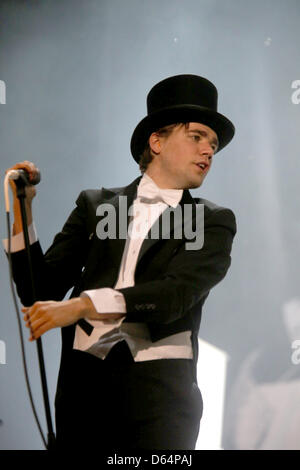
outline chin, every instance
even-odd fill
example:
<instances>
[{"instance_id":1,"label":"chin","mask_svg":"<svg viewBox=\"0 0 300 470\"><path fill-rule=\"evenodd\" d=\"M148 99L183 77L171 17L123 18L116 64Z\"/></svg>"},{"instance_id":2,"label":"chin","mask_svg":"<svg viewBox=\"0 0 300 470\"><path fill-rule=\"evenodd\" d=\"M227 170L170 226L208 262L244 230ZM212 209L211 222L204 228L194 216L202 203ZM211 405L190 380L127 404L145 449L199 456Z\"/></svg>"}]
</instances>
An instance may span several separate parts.
<instances>
[{"instance_id":1,"label":"chin","mask_svg":"<svg viewBox=\"0 0 300 470\"><path fill-rule=\"evenodd\" d=\"M188 189L194 189L198 188L202 185L203 181L202 179L199 181L200 180L196 181L194 180L189 182L187 187L185 188Z\"/></svg>"}]
</instances>

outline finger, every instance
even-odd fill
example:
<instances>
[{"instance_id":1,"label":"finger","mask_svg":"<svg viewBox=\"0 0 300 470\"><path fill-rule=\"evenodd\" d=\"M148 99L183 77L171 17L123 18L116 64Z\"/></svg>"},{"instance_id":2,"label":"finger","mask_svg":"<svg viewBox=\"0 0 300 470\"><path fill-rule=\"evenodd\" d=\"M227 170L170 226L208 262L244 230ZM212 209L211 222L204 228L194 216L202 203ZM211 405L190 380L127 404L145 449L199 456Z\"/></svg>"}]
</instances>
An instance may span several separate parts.
<instances>
[{"instance_id":1,"label":"finger","mask_svg":"<svg viewBox=\"0 0 300 470\"><path fill-rule=\"evenodd\" d=\"M24 319L26 322L26 327L31 329L31 334L30 341L32 341L48 330L55 327L54 323L50 314L49 313L49 306L54 302L50 301L44 302L39 301L34 303L31 307L24 307L22 308L24 315ZM37 333L42 329L42 333ZM45 325L47 325L45 331L44 329Z\"/></svg>"},{"instance_id":2,"label":"finger","mask_svg":"<svg viewBox=\"0 0 300 470\"><path fill-rule=\"evenodd\" d=\"M34 305L30 307L25 307L23 306L21 310L23 311L23 320L26 322L25 325L26 328L30 328L31 334L32 335L33 335L32 324L36 317L36 306L34 310Z\"/></svg>"},{"instance_id":3,"label":"finger","mask_svg":"<svg viewBox=\"0 0 300 470\"><path fill-rule=\"evenodd\" d=\"M47 323L51 323L48 318L44 317L42 317L32 321L27 323L28 327L30 327L33 333L35 334L37 330L45 324Z\"/></svg>"},{"instance_id":4,"label":"finger","mask_svg":"<svg viewBox=\"0 0 300 470\"><path fill-rule=\"evenodd\" d=\"M39 171L35 164L29 161L25 160L25 161L15 164L11 169L23 169L27 171L29 175L29 181L32 181L35 177Z\"/></svg>"},{"instance_id":5,"label":"finger","mask_svg":"<svg viewBox=\"0 0 300 470\"><path fill-rule=\"evenodd\" d=\"M35 341L33 340L37 339L32 331L30 331L30 334L29 341Z\"/></svg>"},{"instance_id":6,"label":"finger","mask_svg":"<svg viewBox=\"0 0 300 470\"><path fill-rule=\"evenodd\" d=\"M26 322L25 325L26 327L30 327L31 329L32 323L30 317L26 316L28 317L24 317L24 321Z\"/></svg>"},{"instance_id":7,"label":"finger","mask_svg":"<svg viewBox=\"0 0 300 470\"><path fill-rule=\"evenodd\" d=\"M48 331L53 328L50 322L46 322L40 326L31 333L31 338L30 336L29 341L32 341L37 339L41 336Z\"/></svg>"},{"instance_id":8,"label":"finger","mask_svg":"<svg viewBox=\"0 0 300 470\"><path fill-rule=\"evenodd\" d=\"M30 309L29 309L25 312L23 312L23 319L24 321L28 321L30 324L32 321L32 316L31 316L32 314Z\"/></svg>"},{"instance_id":9,"label":"finger","mask_svg":"<svg viewBox=\"0 0 300 470\"><path fill-rule=\"evenodd\" d=\"M26 312L28 316L28 319L32 322L38 318L42 316L46 313L45 307L44 307L42 302L35 302L32 306L27 308L24 313Z\"/></svg>"},{"instance_id":10,"label":"finger","mask_svg":"<svg viewBox=\"0 0 300 470\"><path fill-rule=\"evenodd\" d=\"M16 164L15 164L13 168L17 169L21 169L25 168L27 171L32 172L36 171L36 167L35 164L29 161L25 160L26 161L19 162Z\"/></svg>"},{"instance_id":11,"label":"finger","mask_svg":"<svg viewBox=\"0 0 300 470\"><path fill-rule=\"evenodd\" d=\"M29 323L31 322L29 313L30 309L28 308L24 309L26 308L22 308L23 314L23 319L26 323L27 320Z\"/></svg>"}]
</instances>

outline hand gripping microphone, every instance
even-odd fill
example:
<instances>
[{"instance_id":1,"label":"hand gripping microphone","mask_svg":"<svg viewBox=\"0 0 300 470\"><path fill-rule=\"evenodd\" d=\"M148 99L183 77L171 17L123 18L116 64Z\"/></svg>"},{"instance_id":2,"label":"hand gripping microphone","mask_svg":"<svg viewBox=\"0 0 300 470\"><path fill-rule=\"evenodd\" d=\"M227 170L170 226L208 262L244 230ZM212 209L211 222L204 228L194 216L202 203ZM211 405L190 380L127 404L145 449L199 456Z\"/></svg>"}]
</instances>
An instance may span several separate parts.
<instances>
[{"instance_id":1,"label":"hand gripping microphone","mask_svg":"<svg viewBox=\"0 0 300 470\"><path fill-rule=\"evenodd\" d=\"M22 169L13 169L7 172L5 176L4 184L5 202L6 212L9 213L10 211L9 188L9 179L14 179L18 192L24 190L25 186L35 185L39 183L41 179L40 171L36 168L35 175L34 173L34 178L30 181L30 173L24 168Z\"/></svg>"},{"instance_id":2,"label":"hand gripping microphone","mask_svg":"<svg viewBox=\"0 0 300 470\"><path fill-rule=\"evenodd\" d=\"M14 169L16 170L11 170L9 173L9 177L17 182L18 179L22 180L23 184L28 185L36 185L40 182L41 178L40 172L37 168L35 173L34 178L30 179L30 175L28 171L25 169Z\"/></svg>"}]
</instances>

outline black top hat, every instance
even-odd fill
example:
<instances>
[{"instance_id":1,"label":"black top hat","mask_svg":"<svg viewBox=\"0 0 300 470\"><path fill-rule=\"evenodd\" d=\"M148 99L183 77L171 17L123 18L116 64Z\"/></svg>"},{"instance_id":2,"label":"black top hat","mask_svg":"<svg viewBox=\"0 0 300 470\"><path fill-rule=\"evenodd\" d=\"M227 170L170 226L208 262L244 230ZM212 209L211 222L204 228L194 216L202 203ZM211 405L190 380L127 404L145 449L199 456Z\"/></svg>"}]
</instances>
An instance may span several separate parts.
<instances>
[{"instance_id":1,"label":"black top hat","mask_svg":"<svg viewBox=\"0 0 300 470\"><path fill-rule=\"evenodd\" d=\"M218 93L216 87L208 80L199 76L193 75L176 75L178 76L169 77L158 83L151 89L147 97L147 107L148 115L138 124L133 133L131 140L131 151L134 158L138 163L146 144L147 140L153 132L166 125L183 122L198 122L208 126L215 131L218 137L219 143L218 151L225 147L233 138L235 130L234 125L224 116L217 112L217 105Z\"/></svg>"}]
</instances>

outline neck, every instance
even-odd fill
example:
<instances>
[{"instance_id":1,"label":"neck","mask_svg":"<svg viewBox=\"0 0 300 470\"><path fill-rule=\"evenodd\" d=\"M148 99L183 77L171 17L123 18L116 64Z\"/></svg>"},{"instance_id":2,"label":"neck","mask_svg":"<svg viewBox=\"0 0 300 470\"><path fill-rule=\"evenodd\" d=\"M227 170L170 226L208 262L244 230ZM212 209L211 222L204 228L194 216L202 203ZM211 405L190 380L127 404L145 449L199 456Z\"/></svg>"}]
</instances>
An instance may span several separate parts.
<instances>
[{"instance_id":1,"label":"neck","mask_svg":"<svg viewBox=\"0 0 300 470\"><path fill-rule=\"evenodd\" d=\"M183 189L176 186L173 182L166 179L160 172L156 171L153 169L148 168L145 172L155 183L159 188L164 189Z\"/></svg>"}]
</instances>

